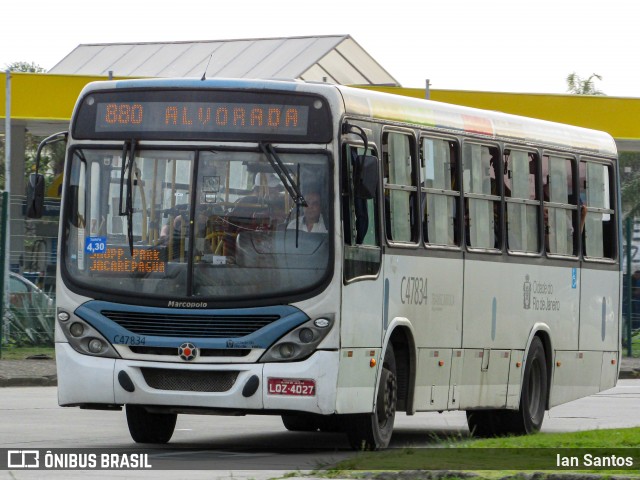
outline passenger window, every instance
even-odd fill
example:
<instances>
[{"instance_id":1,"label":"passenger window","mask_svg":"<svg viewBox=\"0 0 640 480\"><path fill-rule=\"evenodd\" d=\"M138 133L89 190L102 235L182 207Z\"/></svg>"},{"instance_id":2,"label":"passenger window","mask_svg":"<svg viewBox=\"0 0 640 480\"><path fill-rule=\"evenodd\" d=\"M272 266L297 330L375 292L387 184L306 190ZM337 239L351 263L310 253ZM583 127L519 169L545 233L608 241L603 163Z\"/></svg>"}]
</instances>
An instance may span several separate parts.
<instances>
[{"instance_id":1,"label":"passenger window","mask_svg":"<svg viewBox=\"0 0 640 480\"><path fill-rule=\"evenodd\" d=\"M580 166L580 222L583 241L583 253L586 258L615 258L615 240L616 236L614 220L613 200L611 182L611 166L591 161L581 161Z\"/></svg>"},{"instance_id":2,"label":"passenger window","mask_svg":"<svg viewBox=\"0 0 640 480\"><path fill-rule=\"evenodd\" d=\"M501 199L498 181L500 180L499 171L499 156L497 147L467 143L464 145L463 160L463 187L465 203L465 224L467 243L468 247L484 249L500 249L500 203Z\"/></svg>"},{"instance_id":3,"label":"passenger window","mask_svg":"<svg viewBox=\"0 0 640 480\"><path fill-rule=\"evenodd\" d=\"M457 220L459 191L458 170L458 143L449 140L429 138L423 138L421 145L421 160L420 177L421 193L420 197L423 211L423 236L426 244L452 246L459 245L459 240Z\"/></svg>"},{"instance_id":4,"label":"passenger window","mask_svg":"<svg viewBox=\"0 0 640 480\"><path fill-rule=\"evenodd\" d=\"M413 167L413 139L409 135L398 133L385 133L383 140L383 159L384 173L385 221L387 238L391 241L395 242L416 243L418 238L417 228L418 220L417 189Z\"/></svg>"},{"instance_id":5,"label":"passenger window","mask_svg":"<svg viewBox=\"0 0 640 480\"><path fill-rule=\"evenodd\" d=\"M538 156L534 153L511 149L504 152L504 191L506 206L506 218L507 246L509 251L535 253L540 252L540 242L538 232L538 220L540 213L540 200L536 183L536 174L538 170Z\"/></svg>"},{"instance_id":6,"label":"passenger window","mask_svg":"<svg viewBox=\"0 0 640 480\"><path fill-rule=\"evenodd\" d=\"M544 155L542 164L544 207L545 244L547 253L561 255L577 255L577 237L575 233L577 222L577 197L574 192L573 179L573 159L558 156Z\"/></svg>"}]
</instances>

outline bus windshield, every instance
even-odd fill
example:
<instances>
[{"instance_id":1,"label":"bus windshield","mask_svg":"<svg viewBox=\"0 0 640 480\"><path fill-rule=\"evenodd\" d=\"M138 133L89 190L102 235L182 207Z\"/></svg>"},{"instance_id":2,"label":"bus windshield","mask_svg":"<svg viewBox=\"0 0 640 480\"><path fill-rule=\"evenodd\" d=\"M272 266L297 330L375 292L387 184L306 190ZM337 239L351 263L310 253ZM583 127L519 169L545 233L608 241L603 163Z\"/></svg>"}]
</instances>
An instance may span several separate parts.
<instances>
[{"instance_id":1,"label":"bus windshield","mask_svg":"<svg viewBox=\"0 0 640 480\"><path fill-rule=\"evenodd\" d=\"M92 291L94 297L129 296L140 299L165 300L185 299L218 302L291 298L316 288L326 277L331 264L329 238L331 219L328 157L325 153L284 150L277 153L282 165L307 201L305 206L290 196L265 152L257 150L168 150L135 148L125 143L123 149L76 148L71 152L66 186L67 200L64 214L63 273L72 286Z\"/></svg>"}]
</instances>

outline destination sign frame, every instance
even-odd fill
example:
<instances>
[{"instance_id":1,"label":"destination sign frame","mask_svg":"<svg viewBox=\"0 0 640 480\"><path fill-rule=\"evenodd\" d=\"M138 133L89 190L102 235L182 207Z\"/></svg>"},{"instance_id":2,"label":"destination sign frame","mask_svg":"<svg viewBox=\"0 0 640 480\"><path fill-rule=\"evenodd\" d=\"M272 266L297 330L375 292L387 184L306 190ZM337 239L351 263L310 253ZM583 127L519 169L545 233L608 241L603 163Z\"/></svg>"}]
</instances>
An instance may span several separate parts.
<instances>
[{"instance_id":1,"label":"destination sign frame","mask_svg":"<svg viewBox=\"0 0 640 480\"><path fill-rule=\"evenodd\" d=\"M221 140L298 142L329 143L333 135L329 106L325 99L316 95L269 92L190 90L114 90L90 92L81 99L72 127L73 137L77 139L116 140L139 139L174 140Z\"/></svg>"}]
</instances>

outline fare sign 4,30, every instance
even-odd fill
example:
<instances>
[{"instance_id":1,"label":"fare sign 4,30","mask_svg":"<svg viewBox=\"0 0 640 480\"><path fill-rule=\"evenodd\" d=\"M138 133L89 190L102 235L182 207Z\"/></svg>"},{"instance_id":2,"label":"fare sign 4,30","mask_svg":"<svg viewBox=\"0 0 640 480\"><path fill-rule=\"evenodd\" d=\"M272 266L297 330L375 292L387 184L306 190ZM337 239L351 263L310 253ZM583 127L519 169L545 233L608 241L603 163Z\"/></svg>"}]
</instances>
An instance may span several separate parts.
<instances>
[{"instance_id":1,"label":"fare sign 4,30","mask_svg":"<svg viewBox=\"0 0 640 480\"><path fill-rule=\"evenodd\" d=\"M310 379L298 379L276 378L268 378L268 393L274 395L303 396L315 396L316 391L315 386L315 381Z\"/></svg>"}]
</instances>

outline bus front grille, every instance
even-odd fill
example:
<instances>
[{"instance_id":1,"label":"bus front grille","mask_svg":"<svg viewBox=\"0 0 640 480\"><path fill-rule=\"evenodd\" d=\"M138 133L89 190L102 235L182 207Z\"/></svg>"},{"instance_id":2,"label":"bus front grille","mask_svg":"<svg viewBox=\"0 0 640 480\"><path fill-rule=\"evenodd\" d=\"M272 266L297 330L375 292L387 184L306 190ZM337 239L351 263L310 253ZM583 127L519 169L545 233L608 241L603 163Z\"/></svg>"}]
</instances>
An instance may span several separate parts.
<instances>
[{"instance_id":1,"label":"bus front grille","mask_svg":"<svg viewBox=\"0 0 640 480\"><path fill-rule=\"evenodd\" d=\"M238 375L238 371L215 371L187 370L148 368L141 368L142 374L147 384L152 388L160 390L197 392L226 392L232 388Z\"/></svg>"},{"instance_id":2,"label":"bus front grille","mask_svg":"<svg viewBox=\"0 0 640 480\"><path fill-rule=\"evenodd\" d=\"M184 315L102 310L103 315L127 330L138 335L151 336L193 338L239 338L250 334L272 323L280 318L276 315L266 316L232 316L188 314Z\"/></svg>"}]
</instances>

